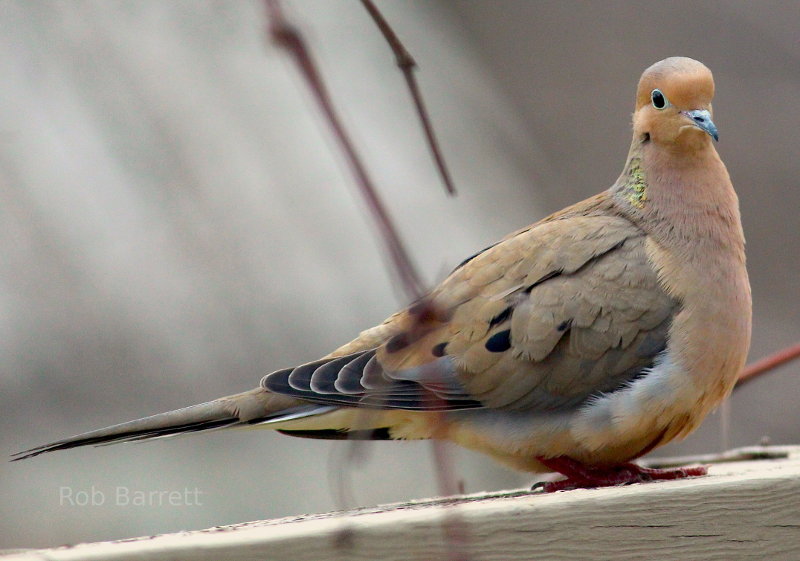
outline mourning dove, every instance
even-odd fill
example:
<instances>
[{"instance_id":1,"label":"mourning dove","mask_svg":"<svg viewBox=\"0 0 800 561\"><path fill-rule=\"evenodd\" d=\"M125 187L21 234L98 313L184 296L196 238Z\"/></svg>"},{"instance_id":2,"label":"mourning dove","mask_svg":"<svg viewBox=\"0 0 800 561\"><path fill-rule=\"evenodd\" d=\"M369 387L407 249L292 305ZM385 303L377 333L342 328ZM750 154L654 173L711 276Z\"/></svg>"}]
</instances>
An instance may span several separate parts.
<instances>
[{"instance_id":1,"label":"mourning dove","mask_svg":"<svg viewBox=\"0 0 800 561\"><path fill-rule=\"evenodd\" d=\"M629 462L657 447L689 434L731 391L748 353L751 327L751 299L737 197L712 141L718 138L710 110L715 85L709 68L693 59L674 57L656 63L644 71L638 85L631 146L622 174L609 189L516 232L464 261L426 297L318 361L268 374L254 390L68 438L14 455L16 460L84 445L136 440L225 427L257 426L296 436L332 439L444 439L485 453L515 468L532 472L559 471L568 479L546 485L546 490L597 486L703 474L705 469L650 470Z\"/></svg>"}]
</instances>

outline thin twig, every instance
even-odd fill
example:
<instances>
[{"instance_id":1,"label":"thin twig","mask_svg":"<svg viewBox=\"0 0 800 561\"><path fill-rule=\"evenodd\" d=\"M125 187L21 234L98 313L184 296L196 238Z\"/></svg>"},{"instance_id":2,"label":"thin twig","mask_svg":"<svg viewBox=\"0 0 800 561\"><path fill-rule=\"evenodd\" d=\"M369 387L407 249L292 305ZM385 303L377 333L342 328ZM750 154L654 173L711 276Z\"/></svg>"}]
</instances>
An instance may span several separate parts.
<instances>
[{"instance_id":1,"label":"thin twig","mask_svg":"<svg viewBox=\"0 0 800 561\"><path fill-rule=\"evenodd\" d=\"M401 70L405 78L425 134L428 145L447 192L451 195L455 195L456 191L435 134L414 73L417 66L415 61L381 13L371 0L361 0L364 6L373 19L395 55L397 65Z\"/></svg>"},{"instance_id":2,"label":"thin twig","mask_svg":"<svg viewBox=\"0 0 800 561\"><path fill-rule=\"evenodd\" d=\"M338 143L343 151L361 192L376 222L391 259L393 265L409 300L419 300L424 293L424 285L415 269L391 219L379 197L367 172L335 110L330 96L314 61L297 29L290 25L284 17L279 0L265 0L269 21L269 33L275 43L287 50L295 60L327 120Z\"/></svg>"},{"instance_id":3,"label":"thin twig","mask_svg":"<svg viewBox=\"0 0 800 561\"><path fill-rule=\"evenodd\" d=\"M410 333L425 331L426 323L439 320L435 306L424 295L423 285L413 266L390 218L378 196L366 171L335 111L329 94L313 60L299 32L287 22L282 12L280 0L265 0L269 22L269 32L274 42L287 50L293 57L313 93L346 157L360 189L377 223L397 274L409 298L415 302L413 316L414 322L409 328ZM403 68L425 129L428 140L449 191L454 192L430 126L416 83L410 71L414 64L413 60L371 3L365 2L398 57L398 64ZM433 448L439 486L442 495L451 496L457 493L452 459L441 441L434 439ZM448 554L449 559L461 561L469 559L466 549L467 531L459 515L451 511L442 524L452 546ZM342 501L353 501L352 491L341 478L337 486L340 492ZM359 448L353 442L348 460L352 462L359 456ZM348 536L349 532L343 532L342 536ZM444 426L440 420L437 425Z\"/></svg>"},{"instance_id":4,"label":"thin twig","mask_svg":"<svg viewBox=\"0 0 800 561\"><path fill-rule=\"evenodd\" d=\"M747 383L785 363L789 362L800 357L800 342L794 345L784 349L747 366L740 375L735 388L738 389Z\"/></svg>"},{"instance_id":5,"label":"thin twig","mask_svg":"<svg viewBox=\"0 0 800 561\"><path fill-rule=\"evenodd\" d=\"M442 521L442 528L450 547L447 552L449 561L471 561L471 556L469 552L469 539L470 535L466 523L452 505L444 515ZM441 496L452 497L459 494L458 483L455 477L452 455L445 442L435 438L431 443L436 470L438 487ZM442 420L437 421L443 427ZM438 415L442 415L441 411Z\"/></svg>"}]
</instances>

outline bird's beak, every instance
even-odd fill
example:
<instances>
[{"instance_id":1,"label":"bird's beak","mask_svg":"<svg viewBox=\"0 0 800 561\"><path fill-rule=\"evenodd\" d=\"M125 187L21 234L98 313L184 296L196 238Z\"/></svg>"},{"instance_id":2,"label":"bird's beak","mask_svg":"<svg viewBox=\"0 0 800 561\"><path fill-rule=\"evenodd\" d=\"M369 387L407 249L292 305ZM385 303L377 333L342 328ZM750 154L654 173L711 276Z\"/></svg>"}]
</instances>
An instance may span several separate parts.
<instances>
[{"instance_id":1,"label":"bird's beak","mask_svg":"<svg viewBox=\"0 0 800 561\"><path fill-rule=\"evenodd\" d=\"M693 124L710 135L715 141L719 141L717 126L712 122L710 111L703 109L697 109L699 110L683 111L682 113L692 120Z\"/></svg>"}]
</instances>

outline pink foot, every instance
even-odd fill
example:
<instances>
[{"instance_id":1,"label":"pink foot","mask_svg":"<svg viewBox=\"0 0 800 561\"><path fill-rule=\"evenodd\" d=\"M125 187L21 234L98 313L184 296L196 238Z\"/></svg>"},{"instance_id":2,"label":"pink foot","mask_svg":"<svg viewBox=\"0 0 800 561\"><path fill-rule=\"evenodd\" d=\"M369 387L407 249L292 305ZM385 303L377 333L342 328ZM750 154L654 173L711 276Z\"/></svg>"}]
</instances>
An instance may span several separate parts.
<instances>
[{"instance_id":1,"label":"pink foot","mask_svg":"<svg viewBox=\"0 0 800 561\"><path fill-rule=\"evenodd\" d=\"M659 480L668 480L707 475L707 466L693 466L669 469L658 469L642 467L632 463L625 463L613 466L595 467L585 465L565 456L560 456L555 458L536 458L543 464L552 470L567 476L567 479L551 482L543 482L535 484L532 489L541 489L547 493L563 490L582 488L591 488L631 484Z\"/></svg>"}]
</instances>

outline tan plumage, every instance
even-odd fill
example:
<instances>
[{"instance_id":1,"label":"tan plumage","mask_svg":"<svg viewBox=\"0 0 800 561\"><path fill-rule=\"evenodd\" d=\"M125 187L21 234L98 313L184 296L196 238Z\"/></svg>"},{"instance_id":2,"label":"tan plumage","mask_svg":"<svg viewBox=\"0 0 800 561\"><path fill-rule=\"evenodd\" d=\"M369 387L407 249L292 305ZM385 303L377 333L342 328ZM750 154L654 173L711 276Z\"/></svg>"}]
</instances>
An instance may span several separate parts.
<instances>
[{"instance_id":1,"label":"tan plumage","mask_svg":"<svg viewBox=\"0 0 800 561\"><path fill-rule=\"evenodd\" d=\"M487 453L515 467L532 471L559 469L576 485L604 484L658 477L624 463L676 437L686 436L731 391L749 347L751 306L738 204L726 170L710 140L717 135L710 113L715 84L707 68L695 60L675 57L657 63L644 72L637 91L633 141L623 173L609 190L565 209L507 237L461 264L425 299L396 314L319 361L265 376L260 388L190 408L124 424L34 449L17 458L90 443L137 439L226 426L257 424L297 435L329 438L351 433L352 437L444 438Z\"/></svg>"}]
</instances>

